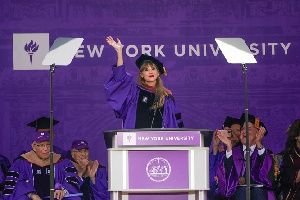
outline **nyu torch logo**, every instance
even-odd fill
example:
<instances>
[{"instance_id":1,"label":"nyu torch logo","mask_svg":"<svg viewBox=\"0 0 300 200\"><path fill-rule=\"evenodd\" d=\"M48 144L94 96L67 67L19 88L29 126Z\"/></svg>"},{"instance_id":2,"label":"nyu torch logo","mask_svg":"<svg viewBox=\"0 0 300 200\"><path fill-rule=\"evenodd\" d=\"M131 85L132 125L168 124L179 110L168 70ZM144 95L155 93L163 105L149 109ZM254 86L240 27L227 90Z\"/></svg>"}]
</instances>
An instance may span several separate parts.
<instances>
[{"instance_id":1,"label":"nyu torch logo","mask_svg":"<svg viewBox=\"0 0 300 200\"><path fill-rule=\"evenodd\" d=\"M14 33L13 36L13 69L16 70L49 70L49 66L46 66L42 64L42 62L49 51L49 34L47 33Z\"/></svg>"},{"instance_id":2,"label":"nyu torch logo","mask_svg":"<svg viewBox=\"0 0 300 200\"><path fill-rule=\"evenodd\" d=\"M30 58L30 62L32 65L32 58L34 53L38 50L39 46L38 44L37 46L36 42L34 43L32 39L29 43L24 46L24 49L28 54Z\"/></svg>"},{"instance_id":3,"label":"nyu torch logo","mask_svg":"<svg viewBox=\"0 0 300 200\"><path fill-rule=\"evenodd\" d=\"M132 132L124 132L122 133L123 135L123 143L122 145L136 145L136 133ZM120 145L122 144L118 144Z\"/></svg>"},{"instance_id":4,"label":"nyu torch logo","mask_svg":"<svg viewBox=\"0 0 300 200\"><path fill-rule=\"evenodd\" d=\"M152 181L157 182L162 182L166 180L170 176L171 172L171 167L170 163L166 159L158 157L151 159L148 163L146 167L146 172L148 176Z\"/></svg>"}]
</instances>

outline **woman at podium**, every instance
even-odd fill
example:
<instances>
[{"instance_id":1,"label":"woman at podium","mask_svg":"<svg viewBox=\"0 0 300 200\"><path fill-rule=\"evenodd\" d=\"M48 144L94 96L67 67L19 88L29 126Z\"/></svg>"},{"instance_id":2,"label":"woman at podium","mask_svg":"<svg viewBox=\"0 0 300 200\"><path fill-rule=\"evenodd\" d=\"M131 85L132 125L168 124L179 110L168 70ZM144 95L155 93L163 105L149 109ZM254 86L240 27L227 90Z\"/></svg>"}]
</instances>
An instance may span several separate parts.
<instances>
[{"instance_id":1,"label":"woman at podium","mask_svg":"<svg viewBox=\"0 0 300 200\"><path fill-rule=\"evenodd\" d=\"M161 62L154 57L142 54L136 61L136 64L139 69L138 84L135 83L131 74L127 73L123 60L122 45L120 40L117 37L117 42L110 36L106 38L107 43L117 51L117 64L112 67L113 72L111 76L104 86L106 91L108 102L115 112L117 118L123 119L123 128L126 129L149 128L179 128L183 127L183 122L181 118L181 114L178 110L175 104L175 100L170 90L166 89L160 76L162 75L166 75L166 71Z\"/></svg>"}]
</instances>

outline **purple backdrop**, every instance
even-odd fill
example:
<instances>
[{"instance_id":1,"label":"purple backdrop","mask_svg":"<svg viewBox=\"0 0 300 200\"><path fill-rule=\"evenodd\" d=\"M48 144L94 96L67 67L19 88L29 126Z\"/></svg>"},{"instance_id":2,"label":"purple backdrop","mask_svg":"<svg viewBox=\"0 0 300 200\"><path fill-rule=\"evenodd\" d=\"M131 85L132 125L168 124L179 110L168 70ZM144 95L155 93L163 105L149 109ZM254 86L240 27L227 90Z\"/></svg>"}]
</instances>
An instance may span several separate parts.
<instances>
[{"instance_id":1,"label":"purple backdrop","mask_svg":"<svg viewBox=\"0 0 300 200\"><path fill-rule=\"evenodd\" d=\"M228 64L214 41L214 37L243 37L259 63L248 65L249 113L259 117L266 125L270 133L264 140L264 145L277 153L283 150L286 137L284 131L300 115L299 102L300 92L299 73L300 11L300 0L294 0L181 0L149 1L131 0L126 1L114 0L34 0L30 1L12 0L2 0L0 10L0 54L1 58L0 75L0 124L1 130L0 153L12 159L23 149L28 149L34 130L25 125L41 115L49 116L50 102L50 74L49 70L35 71L13 70L13 33L49 33L49 46L58 37L83 37L84 39L80 57L76 57L68 67L57 67L54 77L54 118L61 122L54 127L56 145L68 150L73 139L86 139L90 143L92 159L98 159L102 164L107 165L107 158L103 136L103 130L117 129L121 128L121 121L116 118L113 112L106 102L103 86L111 72L110 66L116 62L116 51L106 45L105 36L119 37L124 45L125 62L129 72L137 76L137 70L134 63L142 51L151 49L150 54L163 61L169 75L163 79L166 87L171 90L181 111L186 128L209 129L220 128L226 116L239 117L244 110L244 77L239 65Z\"/></svg>"}]
</instances>

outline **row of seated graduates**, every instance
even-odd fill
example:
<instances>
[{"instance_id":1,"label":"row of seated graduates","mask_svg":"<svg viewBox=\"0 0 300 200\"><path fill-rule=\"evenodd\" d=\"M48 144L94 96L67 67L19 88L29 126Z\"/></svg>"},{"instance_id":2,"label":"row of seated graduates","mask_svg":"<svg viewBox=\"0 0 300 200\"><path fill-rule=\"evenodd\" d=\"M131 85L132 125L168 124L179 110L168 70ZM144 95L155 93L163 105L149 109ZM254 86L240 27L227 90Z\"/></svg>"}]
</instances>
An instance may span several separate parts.
<instances>
[{"instance_id":1,"label":"row of seated graduates","mask_svg":"<svg viewBox=\"0 0 300 200\"><path fill-rule=\"evenodd\" d=\"M278 200L287 199L300 199L300 119L296 119L288 128L285 132L287 136L286 147L283 151L276 155L262 145L262 139L268 135L267 129L264 123L254 116L249 114L248 117L250 156L250 193L251 199L274 199ZM224 122L222 129L226 130L230 133L226 136L217 129L214 133L210 148L209 162L210 182L210 189L208 192L208 200L239 199L246 199L246 162L245 151L246 145L245 116L244 112L239 119L227 116Z\"/></svg>"},{"instance_id":2,"label":"row of seated graduates","mask_svg":"<svg viewBox=\"0 0 300 200\"><path fill-rule=\"evenodd\" d=\"M27 197L23 198L36 198L36 194L44 194L50 192L50 181L44 181L50 178L48 171L50 163L43 165L43 161L39 157L47 150L47 156L50 157L50 136L49 132L50 128L50 119L46 117L41 117L26 125L36 128L36 131L33 138L32 149L23 150L17 158L13 161L12 166L6 156L0 156L1 169L0 174L1 191L0 192L0 199L12 199L19 198L17 193L21 192L26 193ZM71 150L65 151L55 145L53 157L54 157L55 175L59 169L64 169L59 171L63 172L75 172L76 176L72 177L72 173L68 173L66 177L70 178L69 182L76 182L80 183L80 187L74 186L78 190L69 191L72 193L77 193L79 199L101 199L108 200L110 197L107 186L108 177L106 167L99 164L97 160L93 161L89 159L89 148L87 140L73 140L71 147ZM22 169L26 171L27 162L31 163L32 170L33 182L33 186L35 189L34 193L28 193L26 187L22 187L22 184L16 184L21 181L21 173L26 174ZM60 166L64 161L66 163L64 167L57 168L57 162ZM53 120L53 126L60 122L56 120ZM42 180L37 183L36 180L43 175ZM31 180L31 175L25 179ZM55 185L55 190L59 190L57 188L57 182ZM14 176L19 169L18 176ZM45 140L40 141L41 137ZM29 180L25 183L28 184ZM18 190L15 189L19 186ZM34 173L35 170L38 173ZM77 180L73 179L77 177Z\"/></svg>"}]
</instances>

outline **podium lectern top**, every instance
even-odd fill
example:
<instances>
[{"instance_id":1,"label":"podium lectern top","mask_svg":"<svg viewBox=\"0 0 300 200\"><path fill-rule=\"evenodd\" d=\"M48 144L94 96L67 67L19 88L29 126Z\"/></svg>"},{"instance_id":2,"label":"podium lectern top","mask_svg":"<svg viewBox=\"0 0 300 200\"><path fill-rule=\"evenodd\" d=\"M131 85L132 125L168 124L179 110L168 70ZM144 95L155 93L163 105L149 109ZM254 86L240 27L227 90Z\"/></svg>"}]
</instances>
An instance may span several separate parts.
<instances>
[{"instance_id":1,"label":"podium lectern top","mask_svg":"<svg viewBox=\"0 0 300 200\"><path fill-rule=\"evenodd\" d=\"M172 128L170 129L166 128L160 129L162 128L154 128L152 129L128 129L112 130L104 131L104 136L107 148L111 148L119 146L154 146L152 145L159 146L196 146L209 147L211 143L213 132L212 130L204 129L176 129Z\"/></svg>"}]
</instances>

